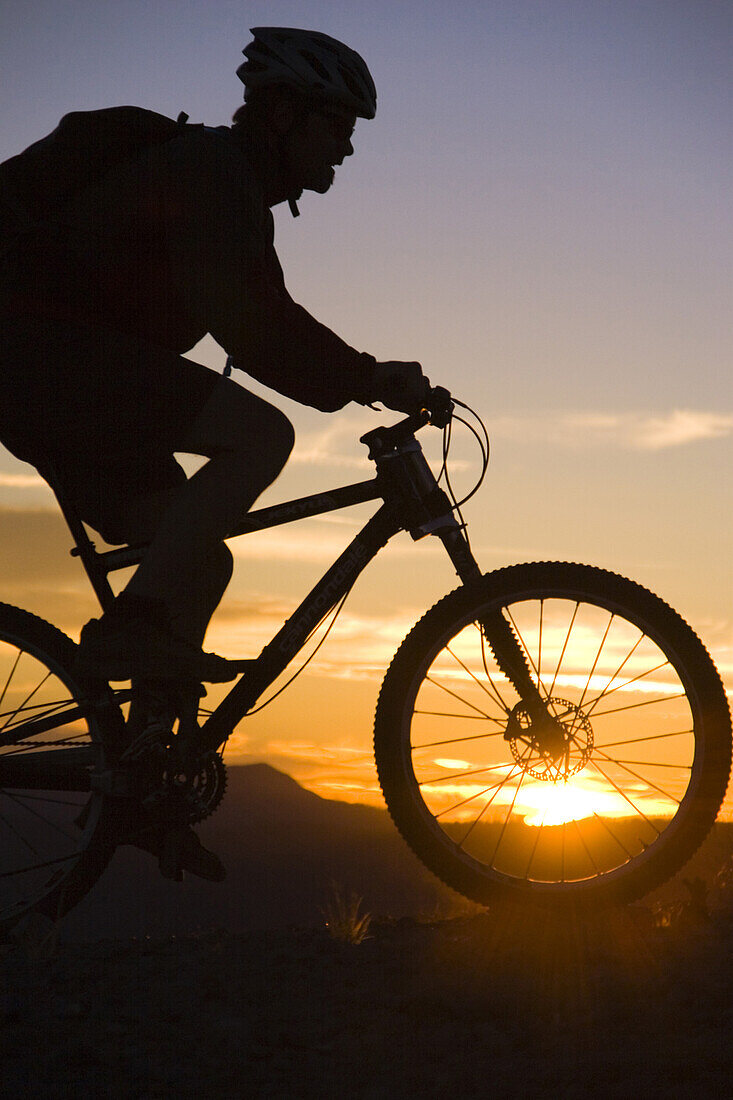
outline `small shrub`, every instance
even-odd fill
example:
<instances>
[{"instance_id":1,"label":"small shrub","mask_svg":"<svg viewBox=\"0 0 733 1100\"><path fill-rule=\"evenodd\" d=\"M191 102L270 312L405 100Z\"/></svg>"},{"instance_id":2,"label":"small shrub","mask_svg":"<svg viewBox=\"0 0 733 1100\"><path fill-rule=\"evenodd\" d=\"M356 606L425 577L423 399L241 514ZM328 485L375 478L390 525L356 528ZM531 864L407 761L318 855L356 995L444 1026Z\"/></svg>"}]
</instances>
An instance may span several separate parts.
<instances>
[{"instance_id":1,"label":"small shrub","mask_svg":"<svg viewBox=\"0 0 733 1100\"><path fill-rule=\"evenodd\" d=\"M372 918L370 914L360 912L363 898L354 891L349 891L335 882L331 882L331 895L321 910L330 936L334 941L358 945L369 937L369 929Z\"/></svg>"},{"instance_id":2,"label":"small shrub","mask_svg":"<svg viewBox=\"0 0 733 1100\"><path fill-rule=\"evenodd\" d=\"M678 922L682 907L679 903L661 903L657 902L653 907L652 912L653 925L657 928L670 929L674 927Z\"/></svg>"}]
</instances>

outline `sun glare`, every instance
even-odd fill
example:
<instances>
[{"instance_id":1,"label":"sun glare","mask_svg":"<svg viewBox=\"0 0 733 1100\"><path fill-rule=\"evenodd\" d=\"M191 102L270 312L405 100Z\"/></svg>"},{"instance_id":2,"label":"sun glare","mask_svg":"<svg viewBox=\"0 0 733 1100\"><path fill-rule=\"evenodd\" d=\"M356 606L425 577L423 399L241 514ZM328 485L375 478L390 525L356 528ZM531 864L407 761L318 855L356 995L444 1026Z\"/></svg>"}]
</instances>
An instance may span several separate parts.
<instances>
[{"instance_id":1,"label":"sun glare","mask_svg":"<svg viewBox=\"0 0 733 1100\"><path fill-rule=\"evenodd\" d=\"M524 817L525 824L532 826L553 826L599 814L605 816L624 816L629 807L620 796L611 792L598 791L570 781L557 783L536 783L522 787L517 802L517 812Z\"/></svg>"}]
</instances>

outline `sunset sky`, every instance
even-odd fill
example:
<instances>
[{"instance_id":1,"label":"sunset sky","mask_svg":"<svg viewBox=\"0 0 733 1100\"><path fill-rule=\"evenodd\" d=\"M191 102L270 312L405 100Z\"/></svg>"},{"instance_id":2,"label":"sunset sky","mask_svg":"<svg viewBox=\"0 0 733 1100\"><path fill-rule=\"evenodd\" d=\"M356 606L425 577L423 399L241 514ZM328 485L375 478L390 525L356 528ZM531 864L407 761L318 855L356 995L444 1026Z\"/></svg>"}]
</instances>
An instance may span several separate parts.
<instances>
[{"instance_id":1,"label":"sunset sky","mask_svg":"<svg viewBox=\"0 0 733 1100\"><path fill-rule=\"evenodd\" d=\"M304 25L344 39L367 59L380 95L377 119L356 125L355 154L340 168L330 195L305 194L297 221L284 206L275 209L276 243L291 295L356 347L382 358L419 359L433 382L443 384L480 413L491 436L492 458L485 484L466 510L474 548L484 570L528 559L563 559L600 564L648 585L684 615L709 647L729 688L733 687L733 406L731 309L733 284L732 6L722 0L420 0L230 2L226 0L47 0L5 0L0 15L0 86L3 104L0 160L50 131L66 111L130 103L216 125L228 122L243 91L235 73L252 25ZM231 741L231 761L267 760L326 796L356 798L375 788L370 726L382 671L410 625L456 581L442 548L402 535L361 579L316 661L283 697L241 725ZM366 506L235 541L236 575L206 645L231 655L253 656L370 513ZM44 614L74 636L96 608L49 493L31 469L0 451L0 598ZM272 502L372 476L358 437L381 417L356 405L329 416L275 396L296 425L297 444L290 466L262 501ZM457 486L470 486L479 469L476 447L459 437L455 449ZM221 370L224 354L207 339L189 355Z\"/></svg>"}]
</instances>

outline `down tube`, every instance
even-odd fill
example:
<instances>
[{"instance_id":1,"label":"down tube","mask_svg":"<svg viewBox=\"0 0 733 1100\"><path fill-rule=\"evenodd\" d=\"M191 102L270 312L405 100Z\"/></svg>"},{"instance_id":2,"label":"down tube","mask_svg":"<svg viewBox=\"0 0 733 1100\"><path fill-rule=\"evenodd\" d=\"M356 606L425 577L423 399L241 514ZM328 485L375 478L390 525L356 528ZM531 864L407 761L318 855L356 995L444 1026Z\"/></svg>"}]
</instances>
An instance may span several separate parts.
<instances>
[{"instance_id":1,"label":"down tube","mask_svg":"<svg viewBox=\"0 0 733 1100\"><path fill-rule=\"evenodd\" d=\"M393 535L403 529L384 504L370 520L306 597L260 654L249 670L242 676L201 728L201 742L204 749L216 749L226 740L234 728L299 651L314 628L348 591L366 566Z\"/></svg>"}]
</instances>

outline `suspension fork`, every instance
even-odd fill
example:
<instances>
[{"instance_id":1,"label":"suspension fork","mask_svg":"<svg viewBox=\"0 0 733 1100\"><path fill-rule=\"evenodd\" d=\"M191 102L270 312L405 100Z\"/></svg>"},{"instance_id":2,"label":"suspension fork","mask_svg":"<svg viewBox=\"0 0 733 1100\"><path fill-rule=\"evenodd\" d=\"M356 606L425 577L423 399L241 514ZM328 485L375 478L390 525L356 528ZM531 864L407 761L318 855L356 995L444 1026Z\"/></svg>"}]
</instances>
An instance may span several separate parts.
<instances>
[{"instance_id":1,"label":"suspension fork","mask_svg":"<svg viewBox=\"0 0 733 1100\"><path fill-rule=\"evenodd\" d=\"M527 659L511 624L498 608L493 611L484 613L478 621L479 625L500 669L511 683L533 721L540 723L547 720L547 707L532 677ZM436 532L443 543L460 579L466 586L479 579L482 575L465 536L458 523L447 529Z\"/></svg>"}]
</instances>

